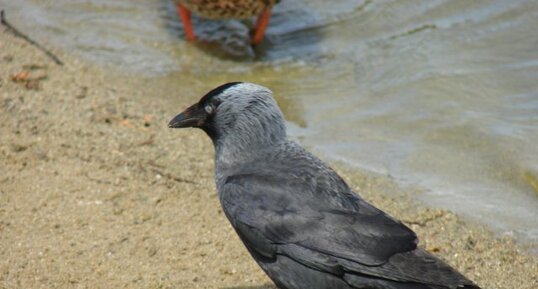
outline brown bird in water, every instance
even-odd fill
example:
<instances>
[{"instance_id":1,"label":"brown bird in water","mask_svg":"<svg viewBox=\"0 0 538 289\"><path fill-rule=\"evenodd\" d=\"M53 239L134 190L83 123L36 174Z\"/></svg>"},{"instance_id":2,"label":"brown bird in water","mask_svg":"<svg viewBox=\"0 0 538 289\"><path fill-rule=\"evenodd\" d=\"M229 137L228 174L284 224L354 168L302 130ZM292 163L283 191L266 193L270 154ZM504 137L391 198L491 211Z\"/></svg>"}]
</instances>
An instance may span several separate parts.
<instances>
[{"instance_id":1,"label":"brown bird in water","mask_svg":"<svg viewBox=\"0 0 538 289\"><path fill-rule=\"evenodd\" d=\"M177 6L177 10L185 29L186 39L190 41L195 41L196 39L191 20L191 11L202 17L210 19L246 19L254 16L258 16L255 26L252 33L251 43L254 45L258 44L263 40L266 28L268 27L272 7L281 0L174 0Z\"/></svg>"}]
</instances>

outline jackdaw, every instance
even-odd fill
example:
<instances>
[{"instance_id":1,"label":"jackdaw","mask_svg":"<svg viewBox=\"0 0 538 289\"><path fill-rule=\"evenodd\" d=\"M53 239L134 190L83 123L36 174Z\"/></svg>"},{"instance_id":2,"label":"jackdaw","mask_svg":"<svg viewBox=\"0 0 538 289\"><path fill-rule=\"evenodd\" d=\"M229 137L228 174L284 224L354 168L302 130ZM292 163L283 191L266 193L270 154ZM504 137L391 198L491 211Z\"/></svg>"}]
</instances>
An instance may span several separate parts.
<instances>
[{"instance_id":1,"label":"jackdaw","mask_svg":"<svg viewBox=\"0 0 538 289\"><path fill-rule=\"evenodd\" d=\"M284 117L268 88L251 83L234 82L219 86L208 93L199 101L172 119L169 124L170 128L196 127L204 130L213 142L215 149L215 175L218 194L224 212L247 249L259 265L280 289L343 289L360 288L383 289L431 289L480 288L441 260L417 246L418 241L415 233L399 221L373 206L354 193L339 175L323 162L287 137Z\"/></svg>"}]
</instances>

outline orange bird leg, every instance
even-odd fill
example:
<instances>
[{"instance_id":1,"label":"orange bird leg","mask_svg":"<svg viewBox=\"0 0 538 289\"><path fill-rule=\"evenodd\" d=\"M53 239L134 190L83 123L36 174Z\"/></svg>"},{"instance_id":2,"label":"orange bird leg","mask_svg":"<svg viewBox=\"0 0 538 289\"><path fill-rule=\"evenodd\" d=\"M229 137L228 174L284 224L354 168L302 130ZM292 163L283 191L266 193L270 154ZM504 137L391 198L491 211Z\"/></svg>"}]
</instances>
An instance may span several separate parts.
<instances>
[{"instance_id":1,"label":"orange bird leg","mask_svg":"<svg viewBox=\"0 0 538 289\"><path fill-rule=\"evenodd\" d=\"M177 7L177 11L182 21L184 28L185 32L185 36L188 41L194 41L197 39L196 38L191 21L191 13L187 8L180 4L178 4Z\"/></svg>"},{"instance_id":2,"label":"orange bird leg","mask_svg":"<svg viewBox=\"0 0 538 289\"><path fill-rule=\"evenodd\" d=\"M265 9L260 15L257 20L254 31L251 41L253 45L256 45L262 42L267 26L268 26L271 15L271 9Z\"/></svg>"}]
</instances>

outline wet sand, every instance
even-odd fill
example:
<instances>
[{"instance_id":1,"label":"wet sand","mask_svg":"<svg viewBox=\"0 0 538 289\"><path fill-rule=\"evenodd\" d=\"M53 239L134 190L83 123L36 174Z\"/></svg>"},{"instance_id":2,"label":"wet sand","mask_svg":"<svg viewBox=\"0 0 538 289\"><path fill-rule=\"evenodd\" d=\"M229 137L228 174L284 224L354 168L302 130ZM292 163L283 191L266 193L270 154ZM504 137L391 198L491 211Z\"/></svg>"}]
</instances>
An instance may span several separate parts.
<instances>
[{"instance_id":1,"label":"wet sand","mask_svg":"<svg viewBox=\"0 0 538 289\"><path fill-rule=\"evenodd\" d=\"M67 65L57 66L32 46L6 33L0 33L0 258L0 288L189 288L266 289L275 288L252 260L228 223L220 208L213 180L213 150L210 140L199 130L171 130L166 127L168 120L204 91L183 91L183 103L170 103L165 85L158 86L136 76L126 77L107 69L96 67L69 55L56 51ZM444 210L424 208L406 197L406 189L398 188L389 178L347 169L337 164L333 164L351 186L380 208L403 220L419 234L422 246L438 255L484 288L538 288L538 261L510 239L496 237L481 226L466 222L454 214Z\"/></svg>"}]
</instances>

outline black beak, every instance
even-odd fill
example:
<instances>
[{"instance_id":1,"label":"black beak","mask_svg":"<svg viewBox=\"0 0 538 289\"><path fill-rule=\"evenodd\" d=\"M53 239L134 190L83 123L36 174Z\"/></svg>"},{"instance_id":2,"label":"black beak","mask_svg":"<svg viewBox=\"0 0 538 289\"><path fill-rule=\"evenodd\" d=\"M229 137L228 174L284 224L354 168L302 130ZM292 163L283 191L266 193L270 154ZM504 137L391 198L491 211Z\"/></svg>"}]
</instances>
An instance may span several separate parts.
<instances>
[{"instance_id":1,"label":"black beak","mask_svg":"<svg viewBox=\"0 0 538 289\"><path fill-rule=\"evenodd\" d=\"M204 109L197 104L195 104L176 116L169 122L168 127L172 128L200 127L203 126L207 118L207 114Z\"/></svg>"}]
</instances>

